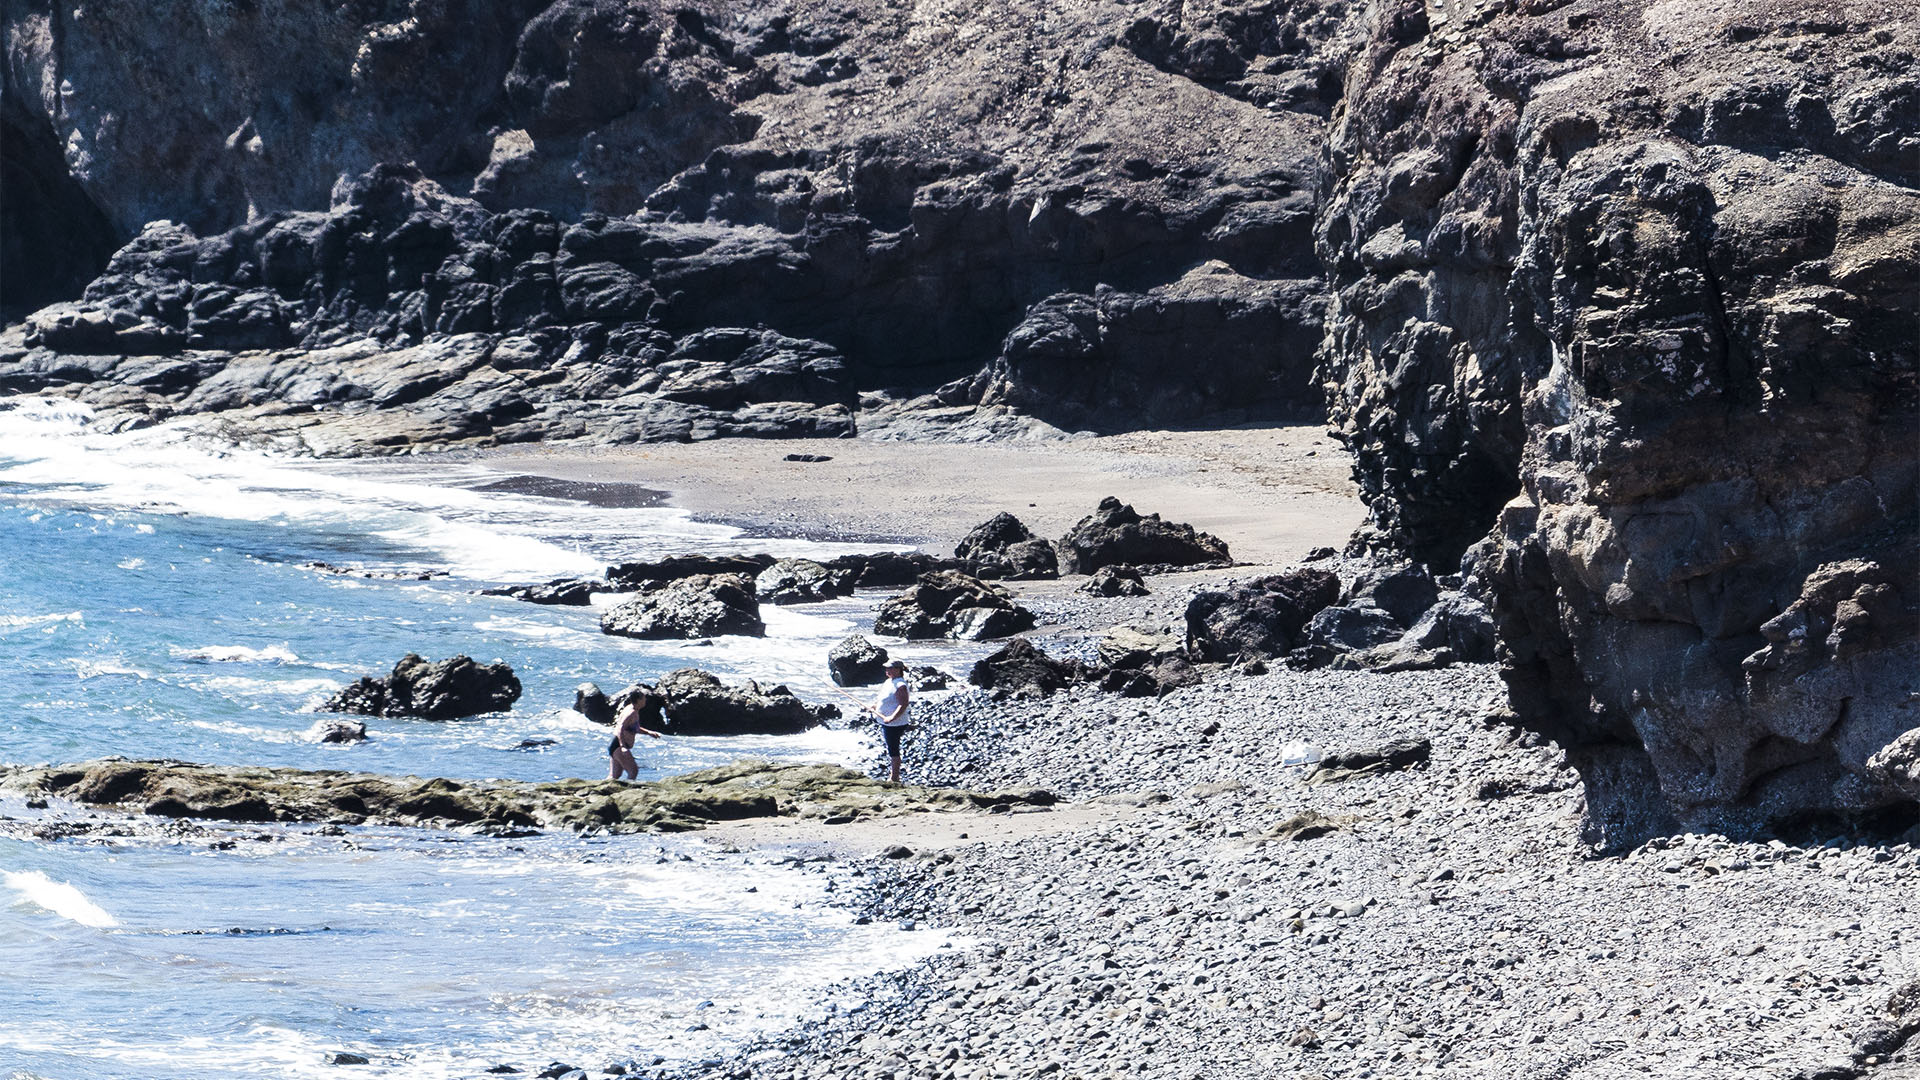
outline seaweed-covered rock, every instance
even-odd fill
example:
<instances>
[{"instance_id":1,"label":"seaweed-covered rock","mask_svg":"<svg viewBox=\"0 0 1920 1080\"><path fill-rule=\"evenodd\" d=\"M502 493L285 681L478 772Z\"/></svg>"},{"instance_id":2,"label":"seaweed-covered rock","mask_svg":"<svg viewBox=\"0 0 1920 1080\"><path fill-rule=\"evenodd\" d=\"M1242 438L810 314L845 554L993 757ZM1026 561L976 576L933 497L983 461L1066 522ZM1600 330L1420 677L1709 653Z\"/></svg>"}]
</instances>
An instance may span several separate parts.
<instances>
[{"instance_id":1,"label":"seaweed-covered rock","mask_svg":"<svg viewBox=\"0 0 1920 1080\"><path fill-rule=\"evenodd\" d=\"M1008 590L950 569L923 574L914 586L881 604L874 626L875 632L909 639L945 637L961 640L981 640L1016 633L1036 624L1032 612L1014 602Z\"/></svg>"},{"instance_id":2,"label":"seaweed-covered rock","mask_svg":"<svg viewBox=\"0 0 1920 1080\"><path fill-rule=\"evenodd\" d=\"M969 672L968 681L973 685L992 690L998 695L1028 699L1045 697L1085 680L1088 672L1078 663L1053 657L1036 647L1028 638L1016 638L994 653L976 662Z\"/></svg>"},{"instance_id":3,"label":"seaweed-covered rock","mask_svg":"<svg viewBox=\"0 0 1920 1080\"><path fill-rule=\"evenodd\" d=\"M1283 655L1303 643L1303 630L1310 619L1337 599L1340 589L1339 577L1328 571L1312 568L1301 568L1219 590L1206 590L1196 593L1186 609L1186 640L1189 656L1196 660L1227 662L1244 659L1267 659Z\"/></svg>"},{"instance_id":4,"label":"seaweed-covered rock","mask_svg":"<svg viewBox=\"0 0 1920 1080\"><path fill-rule=\"evenodd\" d=\"M1163 522L1156 513L1143 517L1111 495L1103 499L1094 513L1079 521L1056 545L1065 572L1089 574L1106 565L1125 564L1136 566L1207 566L1228 565L1232 561L1226 544L1217 537L1195 530L1190 524Z\"/></svg>"},{"instance_id":5,"label":"seaweed-covered rock","mask_svg":"<svg viewBox=\"0 0 1920 1080\"><path fill-rule=\"evenodd\" d=\"M1105 597L1136 597L1150 594L1139 571L1130 565L1118 564L1099 568L1077 590L1090 595Z\"/></svg>"},{"instance_id":6,"label":"seaweed-covered rock","mask_svg":"<svg viewBox=\"0 0 1920 1080\"><path fill-rule=\"evenodd\" d=\"M431 664L419 655L410 653L397 662L388 676L382 678L364 677L339 691L321 707L328 711L377 716L406 716L433 719L450 719L508 710L523 690L511 667L503 662L481 665L463 654Z\"/></svg>"},{"instance_id":7,"label":"seaweed-covered rock","mask_svg":"<svg viewBox=\"0 0 1920 1080\"><path fill-rule=\"evenodd\" d=\"M782 685L765 690L752 679L739 686L729 686L708 672L690 668L676 670L661 678L655 690L665 699L667 719L664 733L679 736L779 735L796 733L814 728L841 714L835 705L808 705Z\"/></svg>"},{"instance_id":8,"label":"seaweed-covered rock","mask_svg":"<svg viewBox=\"0 0 1920 1080\"><path fill-rule=\"evenodd\" d=\"M607 611L600 620L603 633L647 639L699 638L721 635L763 636L765 631L753 582L742 575L723 574L685 577L635 597Z\"/></svg>"},{"instance_id":9,"label":"seaweed-covered rock","mask_svg":"<svg viewBox=\"0 0 1920 1080\"><path fill-rule=\"evenodd\" d=\"M846 595L852 591L851 575L830 570L819 562L802 558L785 558L778 560L760 572L755 581L756 591L762 602L783 605L811 603Z\"/></svg>"},{"instance_id":10,"label":"seaweed-covered rock","mask_svg":"<svg viewBox=\"0 0 1920 1080\"><path fill-rule=\"evenodd\" d=\"M885 680L885 668L889 655L885 649L875 645L862 635L853 634L836 644L829 652L827 661L830 678L835 685L845 687L877 684Z\"/></svg>"}]
</instances>

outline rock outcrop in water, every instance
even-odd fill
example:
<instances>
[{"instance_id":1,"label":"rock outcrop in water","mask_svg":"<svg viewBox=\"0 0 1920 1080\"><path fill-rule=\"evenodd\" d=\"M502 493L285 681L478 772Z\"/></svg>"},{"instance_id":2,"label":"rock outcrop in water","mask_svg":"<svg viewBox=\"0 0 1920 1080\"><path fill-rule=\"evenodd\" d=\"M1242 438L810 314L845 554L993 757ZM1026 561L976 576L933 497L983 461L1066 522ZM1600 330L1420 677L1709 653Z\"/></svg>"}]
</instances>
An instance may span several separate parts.
<instances>
[{"instance_id":1,"label":"rock outcrop in water","mask_svg":"<svg viewBox=\"0 0 1920 1080\"><path fill-rule=\"evenodd\" d=\"M506 710L520 697L522 688L511 667L503 662L483 665L463 655L432 663L414 653L401 658L386 677L364 677L339 691L322 706L324 710L373 716L404 716L431 719L453 719Z\"/></svg>"},{"instance_id":2,"label":"rock outcrop in water","mask_svg":"<svg viewBox=\"0 0 1920 1080\"><path fill-rule=\"evenodd\" d=\"M606 441L855 432L966 436L1271 416L1321 406L1352 449L1374 524L1355 545L1466 573L1496 622L1519 722L1566 744L1587 780L1590 835L1611 844L1670 827L1746 832L1813 815L1857 816L1912 799L1869 762L1909 728L1920 627L1920 409L1913 313L1920 304L1920 12L1851 0L1676 5L1630 0L1207 0L1165 8L1076 0L929 15L868 0L792 4L578 0L380 12L78 3L10 6L0 122L0 299L12 313L63 298L0 335L0 389L75 395L106 408L110 425L213 412L232 434L328 453L569 437ZM904 584L931 568L879 561L863 585Z\"/></svg>"},{"instance_id":3,"label":"rock outcrop in water","mask_svg":"<svg viewBox=\"0 0 1920 1080\"><path fill-rule=\"evenodd\" d=\"M663 733L680 736L783 735L809 730L841 715L838 706L806 704L783 685L765 689L751 679L738 686L727 685L711 673L689 668L676 670L661 678L656 689L665 701L668 720Z\"/></svg>"},{"instance_id":4,"label":"rock outcrop in water","mask_svg":"<svg viewBox=\"0 0 1920 1080\"><path fill-rule=\"evenodd\" d=\"M599 620L603 633L646 639L692 639L723 635L763 636L765 631L753 580L735 573L683 577L638 595L608 610Z\"/></svg>"}]
</instances>

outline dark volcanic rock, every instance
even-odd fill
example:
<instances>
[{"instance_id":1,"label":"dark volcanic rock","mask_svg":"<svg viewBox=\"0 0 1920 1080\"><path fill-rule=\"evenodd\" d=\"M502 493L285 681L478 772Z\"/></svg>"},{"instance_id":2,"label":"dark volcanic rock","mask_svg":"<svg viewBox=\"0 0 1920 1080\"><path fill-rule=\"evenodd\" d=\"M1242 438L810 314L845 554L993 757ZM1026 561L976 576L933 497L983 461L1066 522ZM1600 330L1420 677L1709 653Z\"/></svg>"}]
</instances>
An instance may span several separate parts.
<instances>
[{"instance_id":1,"label":"dark volcanic rock","mask_svg":"<svg viewBox=\"0 0 1920 1080\"><path fill-rule=\"evenodd\" d=\"M1398 566L1375 566L1362 571L1343 593L1341 602L1345 605L1376 608L1385 612L1403 626L1411 626L1438 598L1438 586L1425 566L1414 563Z\"/></svg>"},{"instance_id":2,"label":"dark volcanic rock","mask_svg":"<svg viewBox=\"0 0 1920 1080\"><path fill-rule=\"evenodd\" d=\"M971 531L956 547L955 554L973 576L985 579L1031 580L1058 577L1057 557L1051 544L1035 537L1013 514L1002 512Z\"/></svg>"},{"instance_id":3,"label":"dark volcanic rock","mask_svg":"<svg viewBox=\"0 0 1920 1080\"><path fill-rule=\"evenodd\" d=\"M1261 578L1222 590L1207 590L1196 593L1185 610L1187 651L1193 659L1221 662L1278 657L1303 643L1302 632L1309 620L1339 597L1340 579L1329 571L1305 568Z\"/></svg>"},{"instance_id":4,"label":"dark volcanic rock","mask_svg":"<svg viewBox=\"0 0 1920 1080\"><path fill-rule=\"evenodd\" d=\"M1082 666L1072 661L1054 658L1036 647L1026 638L1016 638L1001 649L974 663L967 679L971 684L991 690L1000 695L1022 698L1043 698L1086 679L1087 673Z\"/></svg>"},{"instance_id":5,"label":"dark volcanic rock","mask_svg":"<svg viewBox=\"0 0 1920 1080\"><path fill-rule=\"evenodd\" d=\"M1032 612L1014 602L1008 590L949 569L924 574L907 591L882 603L876 617L874 632L909 639L947 637L962 640L978 640L1004 636L1031 628L1036 621Z\"/></svg>"},{"instance_id":6,"label":"dark volcanic rock","mask_svg":"<svg viewBox=\"0 0 1920 1080\"><path fill-rule=\"evenodd\" d=\"M1356 604L1343 604L1323 608L1309 620L1303 632L1303 649L1326 656L1361 650L1399 639L1407 628L1387 612L1375 607Z\"/></svg>"},{"instance_id":7,"label":"dark volcanic rock","mask_svg":"<svg viewBox=\"0 0 1920 1080\"><path fill-rule=\"evenodd\" d=\"M851 576L852 584L858 588L896 588L914 584L923 574L940 570L965 570L964 564L960 560L946 559L920 552L881 552L868 554L854 554L834 557L823 564L833 573Z\"/></svg>"},{"instance_id":8,"label":"dark volcanic rock","mask_svg":"<svg viewBox=\"0 0 1920 1080\"><path fill-rule=\"evenodd\" d=\"M596 579L580 578L553 579L543 584L497 587L480 590L483 595L506 596L539 604L569 606L584 606L590 604L592 592L608 590L606 582Z\"/></svg>"},{"instance_id":9,"label":"dark volcanic rock","mask_svg":"<svg viewBox=\"0 0 1920 1080\"><path fill-rule=\"evenodd\" d=\"M759 574L755 582L756 591L762 602L785 605L817 602L850 593L853 587L850 575L844 571L836 572L812 560L799 558L779 559Z\"/></svg>"},{"instance_id":10,"label":"dark volcanic rock","mask_svg":"<svg viewBox=\"0 0 1920 1080\"><path fill-rule=\"evenodd\" d=\"M416 654L409 654L396 663L390 674L383 678L365 677L336 693L322 708L329 711L376 716L407 716L434 719L451 719L507 710L521 695L521 686L510 667L502 662L482 666L463 654L431 664Z\"/></svg>"},{"instance_id":11,"label":"dark volcanic rock","mask_svg":"<svg viewBox=\"0 0 1920 1080\"><path fill-rule=\"evenodd\" d=\"M681 578L652 591L641 594L607 611L599 622L604 633L648 639L697 638L725 635L763 636L765 630L752 580L737 574L720 574Z\"/></svg>"},{"instance_id":12,"label":"dark volcanic rock","mask_svg":"<svg viewBox=\"0 0 1920 1080\"><path fill-rule=\"evenodd\" d=\"M655 589L671 582L694 576L730 574L753 578L776 561L772 555L759 554L740 556L714 556L694 555L672 556L653 562L626 562L609 566L605 575L609 586L615 591L643 591Z\"/></svg>"},{"instance_id":13,"label":"dark volcanic rock","mask_svg":"<svg viewBox=\"0 0 1920 1080\"><path fill-rule=\"evenodd\" d=\"M617 718L614 704L596 683L584 682L576 686L576 694L573 705L573 710L592 722L607 725L613 725Z\"/></svg>"},{"instance_id":14,"label":"dark volcanic rock","mask_svg":"<svg viewBox=\"0 0 1920 1080\"><path fill-rule=\"evenodd\" d=\"M1920 234L1920 159L1911 58L1920 41L1920 11L1848 22L1812 0L1788 0L1760 18L1718 7L1666 8L1615 1L1581 8L1526 4L1433 23L1416 3L1380 5L1329 144L1332 181L1317 229L1335 289L1322 359L1334 424L1356 453L1356 477L1381 535L1438 569L1490 533L1470 561L1499 628L1512 703L1522 725L1560 741L1585 779L1588 839L1617 847L1669 829L1748 835L1816 814L1839 818L1910 800L1866 763L1905 730L1919 657L1920 343L1912 328ZM1854 611L1888 613L1857 645L1828 638Z\"/></svg>"},{"instance_id":15,"label":"dark volcanic rock","mask_svg":"<svg viewBox=\"0 0 1920 1080\"><path fill-rule=\"evenodd\" d=\"M1100 567L1079 587L1079 591L1092 595L1106 597L1133 597L1150 595L1140 572L1127 564Z\"/></svg>"},{"instance_id":16,"label":"dark volcanic rock","mask_svg":"<svg viewBox=\"0 0 1920 1080\"><path fill-rule=\"evenodd\" d=\"M665 699L668 719L664 733L679 736L725 736L755 734L790 734L814 728L840 715L839 708L829 705L807 705L782 685L765 691L751 679L742 686L728 686L709 673L695 669L679 669L661 678L656 689Z\"/></svg>"},{"instance_id":17,"label":"dark volcanic rock","mask_svg":"<svg viewBox=\"0 0 1920 1080\"><path fill-rule=\"evenodd\" d=\"M888 652L855 633L835 645L829 652L827 661L830 677L835 685L845 687L877 684L884 681Z\"/></svg>"},{"instance_id":18,"label":"dark volcanic rock","mask_svg":"<svg viewBox=\"0 0 1920 1080\"><path fill-rule=\"evenodd\" d=\"M1225 565L1232 561L1225 543L1184 523L1163 522L1157 514L1143 517L1111 496L1102 500L1095 512L1079 522L1056 544L1065 572L1089 574L1106 565L1127 564L1135 567Z\"/></svg>"},{"instance_id":19,"label":"dark volcanic rock","mask_svg":"<svg viewBox=\"0 0 1920 1080\"><path fill-rule=\"evenodd\" d=\"M1329 754L1321 759L1308 773L1306 781L1311 784L1322 784L1367 777L1424 765L1428 762L1431 752L1431 740L1419 738L1397 740L1381 746Z\"/></svg>"}]
</instances>

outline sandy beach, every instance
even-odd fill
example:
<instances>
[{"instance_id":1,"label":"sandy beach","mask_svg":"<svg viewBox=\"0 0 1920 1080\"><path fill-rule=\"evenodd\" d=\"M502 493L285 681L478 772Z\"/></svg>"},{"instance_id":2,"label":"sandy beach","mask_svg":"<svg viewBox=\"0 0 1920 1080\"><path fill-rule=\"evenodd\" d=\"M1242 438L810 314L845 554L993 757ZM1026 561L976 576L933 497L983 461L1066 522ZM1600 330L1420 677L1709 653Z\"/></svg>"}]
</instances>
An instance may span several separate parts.
<instances>
[{"instance_id":1,"label":"sandy beach","mask_svg":"<svg viewBox=\"0 0 1920 1080\"><path fill-rule=\"evenodd\" d=\"M1341 546L1364 514L1349 478L1350 458L1318 425L1263 425L1214 430L1153 431L1046 442L932 444L866 440L724 440L583 451L560 445L479 452L473 460L498 471L592 484L616 484L665 491L668 501L704 519L739 525L765 535L906 542L947 550L970 529L1003 509L1014 513L1039 536L1056 538L1107 495L1222 537L1242 563L1271 564L1295 561L1316 546ZM785 461L788 454L827 455L829 462Z\"/></svg>"}]
</instances>

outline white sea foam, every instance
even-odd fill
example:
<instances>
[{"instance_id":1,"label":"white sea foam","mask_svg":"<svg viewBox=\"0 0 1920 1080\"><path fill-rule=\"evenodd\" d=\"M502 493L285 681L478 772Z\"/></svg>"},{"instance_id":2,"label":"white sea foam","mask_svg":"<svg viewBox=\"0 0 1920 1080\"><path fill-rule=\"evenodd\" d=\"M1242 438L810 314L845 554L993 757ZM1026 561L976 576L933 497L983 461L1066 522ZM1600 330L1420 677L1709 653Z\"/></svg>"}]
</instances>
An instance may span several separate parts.
<instances>
[{"instance_id":1,"label":"white sea foam","mask_svg":"<svg viewBox=\"0 0 1920 1080\"><path fill-rule=\"evenodd\" d=\"M255 648L246 646L209 646L187 647L170 646L169 651L176 658L220 663L231 662L266 662L289 663L298 661L299 657L284 643Z\"/></svg>"},{"instance_id":2,"label":"white sea foam","mask_svg":"<svg viewBox=\"0 0 1920 1080\"><path fill-rule=\"evenodd\" d=\"M83 614L77 610L72 612L14 616L0 615L0 633L9 630L67 622L84 623Z\"/></svg>"},{"instance_id":3,"label":"white sea foam","mask_svg":"<svg viewBox=\"0 0 1920 1080\"><path fill-rule=\"evenodd\" d=\"M21 898L51 913L89 927L111 927L119 925L119 921L70 883L53 881L40 871L5 871L0 873L8 887L14 890Z\"/></svg>"}]
</instances>

